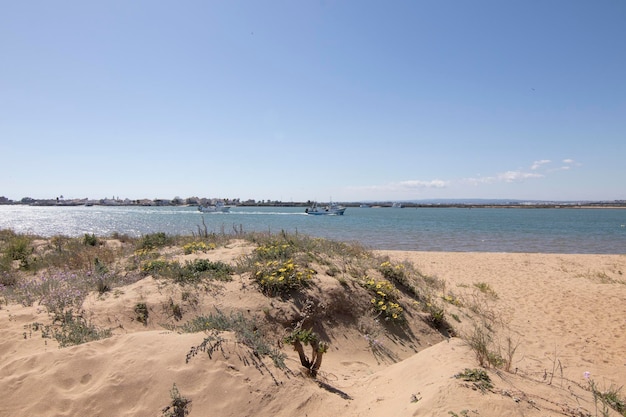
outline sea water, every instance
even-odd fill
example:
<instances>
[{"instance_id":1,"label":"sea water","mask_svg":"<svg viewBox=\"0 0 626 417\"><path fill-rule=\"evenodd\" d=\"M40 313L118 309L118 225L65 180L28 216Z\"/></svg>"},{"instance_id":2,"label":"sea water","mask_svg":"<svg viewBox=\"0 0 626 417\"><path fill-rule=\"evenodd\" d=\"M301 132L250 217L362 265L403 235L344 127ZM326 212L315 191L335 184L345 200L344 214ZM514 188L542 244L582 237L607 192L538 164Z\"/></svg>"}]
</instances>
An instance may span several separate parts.
<instances>
[{"instance_id":1,"label":"sea water","mask_svg":"<svg viewBox=\"0 0 626 417\"><path fill-rule=\"evenodd\" d=\"M286 207L233 207L230 213L200 213L195 207L73 206L58 206L40 207L20 205L0 205L0 229L11 229L18 233L26 233L49 237L54 235L81 236L85 233L106 236L116 233L138 236L158 232L170 234L190 235L205 230L216 233L253 232L251 231L276 233L283 231L343 241L356 241L371 249L444 251L579 253L626 254L626 209L537 208L348 208L344 216L312 216L305 213L304 208Z\"/></svg>"}]
</instances>

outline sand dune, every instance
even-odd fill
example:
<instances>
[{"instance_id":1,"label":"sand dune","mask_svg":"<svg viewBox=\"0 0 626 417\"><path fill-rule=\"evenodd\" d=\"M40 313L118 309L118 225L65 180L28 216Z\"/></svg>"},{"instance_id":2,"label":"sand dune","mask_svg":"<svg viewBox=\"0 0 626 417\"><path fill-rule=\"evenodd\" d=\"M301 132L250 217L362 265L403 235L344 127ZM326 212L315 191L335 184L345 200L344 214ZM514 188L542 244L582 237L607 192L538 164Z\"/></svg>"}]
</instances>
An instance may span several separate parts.
<instances>
[{"instance_id":1,"label":"sand dune","mask_svg":"<svg viewBox=\"0 0 626 417\"><path fill-rule=\"evenodd\" d=\"M449 319L459 335L468 334L484 314L495 318L491 323L497 341L513 340L517 345L511 371L487 369L494 387L483 392L470 382L453 377L467 368L478 368L475 354L460 337L448 338L421 325L412 328L418 333L411 342L383 334L374 349L361 328L330 320L325 325L330 345L317 380L304 375L295 352L283 344L287 369L278 369L267 359L260 361L228 331L210 357L205 352L186 360L191 347L203 342L204 333L179 333L165 329L161 324L173 321L161 307L177 290L148 277L105 297L91 296L83 304L87 315L98 324L114 329L111 338L60 349L52 339L45 339L30 325L50 319L38 306L4 305L0 311L0 388L5 395L0 404L0 416L160 416L169 399L174 382L183 396L191 400L190 416L484 416L600 416L583 373L588 372L600 388L626 386L626 255L570 255L408 252L384 252L397 261L411 260L421 271L446 282L444 293L462 301L463 307L447 306L448 316L455 315L459 321ZM205 313L217 307L253 315L273 314L276 319L294 313L288 303L268 299L238 279L208 293L196 306L185 306L188 315ZM150 306L152 318L146 326L135 319L132 307L141 299ZM237 246L209 253L212 259L230 260L247 250ZM337 289L320 281L319 296L331 294ZM478 290L478 282L494 291L490 296ZM338 311L343 299L329 307Z\"/></svg>"}]
</instances>

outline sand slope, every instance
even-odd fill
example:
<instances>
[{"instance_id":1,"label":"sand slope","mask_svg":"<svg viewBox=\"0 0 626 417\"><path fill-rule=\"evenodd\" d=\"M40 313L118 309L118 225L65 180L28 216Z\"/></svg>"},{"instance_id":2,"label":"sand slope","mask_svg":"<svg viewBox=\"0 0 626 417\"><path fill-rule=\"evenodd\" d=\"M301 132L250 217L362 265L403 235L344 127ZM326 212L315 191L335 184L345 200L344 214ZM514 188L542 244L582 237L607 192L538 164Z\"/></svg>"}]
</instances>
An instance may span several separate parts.
<instances>
[{"instance_id":1,"label":"sand slope","mask_svg":"<svg viewBox=\"0 0 626 417\"><path fill-rule=\"evenodd\" d=\"M489 370L494 387L484 392L453 376L467 368L477 368L476 356L459 337L447 338L416 324L417 339L410 343L381 335L381 349L374 351L363 337L363 331L338 321L335 329L327 327L331 347L324 360L318 380L303 376L295 353L287 345L282 348L288 355L286 371L275 368L270 360L260 361L230 333L223 334L224 342L210 355L200 354L186 361L190 348L202 342L204 333L181 334L164 329L160 324L172 320L161 307L178 290L165 286L149 277L104 298L90 297L84 307L92 319L114 329L114 337L60 350L52 339L42 339L39 333L24 328L34 322L46 322L47 314L36 307L4 306L0 311L0 388L5 395L0 404L0 416L160 416L162 408L169 404L173 382L183 396L192 400L190 416L446 416L450 415L487 416L576 416L599 415L582 373L588 371L601 388L626 384L626 255L576 255L386 252L396 260L411 260L424 272L446 281L445 293L463 301L465 308L447 307L448 314L455 314L461 322L450 320L460 334L470 332L479 315L466 307L472 305L499 318L493 322L496 337L503 342L507 336L518 342L513 372ZM290 306L271 301L237 279L208 294L197 307L186 306L186 315L205 313L217 306L254 315L268 309L288 315ZM147 301L153 318L146 327L134 319L132 307L139 300ZM242 253L242 247L209 254L224 261ZM474 284L487 283L496 296L486 297ZM319 286L320 293L334 292L333 287Z\"/></svg>"}]
</instances>

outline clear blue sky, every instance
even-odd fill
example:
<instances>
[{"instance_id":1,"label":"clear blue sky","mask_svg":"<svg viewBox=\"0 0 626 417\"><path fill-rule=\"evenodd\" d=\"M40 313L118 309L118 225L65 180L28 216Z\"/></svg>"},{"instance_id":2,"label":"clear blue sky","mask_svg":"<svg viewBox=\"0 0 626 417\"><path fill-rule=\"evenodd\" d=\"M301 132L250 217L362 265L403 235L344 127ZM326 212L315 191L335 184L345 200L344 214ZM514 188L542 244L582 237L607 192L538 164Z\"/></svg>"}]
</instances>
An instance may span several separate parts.
<instances>
[{"instance_id":1,"label":"clear blue sky","mask_svg":"<svg viewBox=\"0 0 626 417\"><path fill-rule=\"evenodd\" d=\"M128 198L219 197L264 200L307 201L405 200L445 198L480 198L578 200L626 199L626 0L359 1L163 1L159 0L53 1L0 1L0 196L11 198Z\"/></svg>"}]
</instances>

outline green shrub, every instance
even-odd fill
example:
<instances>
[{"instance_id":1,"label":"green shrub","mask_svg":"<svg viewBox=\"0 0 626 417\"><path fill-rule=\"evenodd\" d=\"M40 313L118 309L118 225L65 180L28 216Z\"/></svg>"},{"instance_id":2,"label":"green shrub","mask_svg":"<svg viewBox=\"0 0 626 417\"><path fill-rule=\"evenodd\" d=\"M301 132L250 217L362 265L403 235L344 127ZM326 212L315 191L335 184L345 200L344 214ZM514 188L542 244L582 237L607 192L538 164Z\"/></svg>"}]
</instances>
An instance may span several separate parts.
<instances>
[{"instance_id":1,"label":"green shrub","mask_svg":"<svg viewBox=\"0 0 626 417\"><path fill-rule=\"evenodd\" d=\"M98 244L98 240L94 234L84 234L83 239L83 244L87 246L95 246Z\"/></svg>"},{"instance_id":2,"label":"green shrub","mask_svg":"<svg viewBox=\"0 0 626 417\"><path fill-rule=\"evenodd\" d=\"M320 342L318 335L310 330L297 329L284 339L284 342L293 345L299 356L302 366L308 370L310 376L315 378L321 366L323 354L328 351L328 344ZM311 359L304 353L304 346L309 345L311 346Z\"/></svg>"},{"instance_id":3,"label":"green shrub","mask_svg":"<svg viewBox=\"0 0 626 417\"><path fill-rule=\"evenodd\" d=\"M25 328L34 331L41 331L42 337L45 338L55 339L59 344L60 348L78 345L106 338L111 337L112 333L111 329L102 329L94 325L81 316L72 314L69 310L64 313L60 324L44 325L40 323L33 323Z\"/></svg>"},{"instance_id":4,"label":"green shrub","mask_svg":"<svg viewBox=\"0 0 626 417\"><path fill-rule=\"evenodd\" d=\"M169 244L172 240L163 232L156 233L144 235L139 241L138 244L138 249L146 249L151 250L163 247Z\"/></svg>"},{"instance_id":5,"label":"green shrub","mask_svg":"<svg viewBox=\"0 0 626 417\"><path fill-rule=\"evenodd\" d=\"M31 241L28 237L21 235L15 235L7 241L3 256L9 261L19 261L19 267L22 269L29 269L31 262L30 256L31 256L34 250L31 245Z\"/></svg>"}]
</instances>

